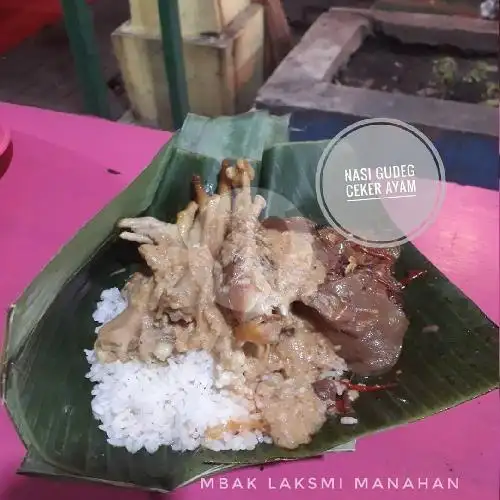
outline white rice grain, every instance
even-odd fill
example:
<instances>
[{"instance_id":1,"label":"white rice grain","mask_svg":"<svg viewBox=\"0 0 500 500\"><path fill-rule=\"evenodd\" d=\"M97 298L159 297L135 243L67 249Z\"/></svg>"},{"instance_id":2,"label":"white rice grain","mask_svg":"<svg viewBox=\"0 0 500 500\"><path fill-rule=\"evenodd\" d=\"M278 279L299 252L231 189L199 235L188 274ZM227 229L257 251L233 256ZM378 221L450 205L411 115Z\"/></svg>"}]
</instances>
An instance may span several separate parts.
<instances>
[{"instance_id":1,"label":"white rice grain","mask_svg":"<svg viewBox=\"0 0 500 500\"><path fill-rule=\"evenodd\" d=\"M348 425L354 425L358 423L358 419L354 417L347 416L343 416L340 420L341 424Z\"/></svg>"},{"instance_id":2,"label":"white rice grain","mask_svg":"<svg viewBox=\"0 0 500 500\"><path fill-rule=\"evenodd\" d=\"M101 294L100 299L94 312L92 317L97 323L104 324L110 321L121 313L126 308L127 304L125 299L118 288L112 288L103 291Z\"/></svg>"},{"instance_id":3,"label":"white rice grain","mask_svg":"<svg viewBox=\"0 0 500 500\"><path fill-rule=\"evenodd\" d=\"M194 351L170 357L167 365L151 365L135 361L125 363L117 362L105 364L99 363L93 350L89 350L84 352L91 367L87 377L94 383L91 406L95 418L100 421L99 428L106 433L108 442L112 446L125 447L131 454L143 449L150 453L156 452L160 446L168 446L177 451L193 450L201 446L217 451L226 449L241 450L251 450L263 442L271 442L270 438L257 431L237 434L224 433L219 440L206 440L205 435L207 429L226 424L231 420L246 421L251 418L247 400L238 397L224 388L231 379L231 374L216 369L212 356L206 351ZM117 287L103 292L93 317L96 322L103 324L111 320L124 310L127 304ZM215 376L216 371L221 373L219 381Z\"/></svg>"}]
</instances>

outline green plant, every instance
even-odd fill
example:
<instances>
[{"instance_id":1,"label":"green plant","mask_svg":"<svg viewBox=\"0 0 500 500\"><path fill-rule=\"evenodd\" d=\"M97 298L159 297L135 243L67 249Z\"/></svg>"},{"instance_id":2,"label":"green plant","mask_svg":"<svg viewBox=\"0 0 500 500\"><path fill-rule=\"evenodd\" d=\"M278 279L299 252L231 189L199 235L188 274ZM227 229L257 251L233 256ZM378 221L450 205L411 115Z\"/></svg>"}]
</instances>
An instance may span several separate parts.
<instances>
[{"instance_id":1,"label":"green plant","mask_svg":"<svg viewBox=\"0 0 500 500\"><path fill-rule=\"evenodd\" d=\"M485 95L486 99L483 103L490 106L497 107L499 106L500 96L500 86L497 80L493 82L486 82L486 88Z\"/></svg>"},{"instance_id":2,"label":"green plant","mask_svg":"<svg viewBox=\"0 0 500 500\"><path fill-rule=\"evenodd\" d=\"M434 61L433 66L433 73L436 79L439 86L445 89L455 84L457 80L458 72L458 65L454 58L448 57L444 57Z\"/></svg>"},{"instance_id":3,"label":"green plant","mask_svg":"<svg viewBox=\"0 0 500 500\"><path fill-rule=\"evenodd\" d=\"M497 67L495 65L489 64L483 61L478 61L475 65L463 78L464 81L468 83L481 83L489 77L489 74L497 71Z\"/></svg>"}]
</instances>

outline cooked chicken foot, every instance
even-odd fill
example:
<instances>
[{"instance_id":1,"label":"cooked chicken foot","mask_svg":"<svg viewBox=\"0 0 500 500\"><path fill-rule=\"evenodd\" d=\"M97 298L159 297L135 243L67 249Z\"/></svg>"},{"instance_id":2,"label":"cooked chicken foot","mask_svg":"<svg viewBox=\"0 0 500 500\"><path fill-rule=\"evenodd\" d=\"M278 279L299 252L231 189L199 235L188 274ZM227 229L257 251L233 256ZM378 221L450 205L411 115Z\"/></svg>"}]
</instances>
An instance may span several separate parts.
<instances>
[{"instance_id":1,"label":"cooked chicken foot","mask_svg":"<svg viewBox=\"0 0 500 500\"><path fill-rule=\"evenodd\" d=\"M201 183L201 179L198 175L193 179L195 192L200 208L198 216L198 220L200 235L200 244L208 247L214 259L218 256L221 247L227 233L231 208L231 193L229 181L222 169L219 175L218 193L210 195L206 192Z\"/></svg>"},{"instance_id":2,"label":"cooked chicken foot","mask_svg":"<svg viewBox=\"0 0 500 500\"><path fill-rule=\"evenodd\" d=\"M94 346L97 357L102 362L110 362L118 360L125 361L132 358L139 345L140 338L144 316L148 314L148 301L153 288L153 280L137 273L132 278L126 286L124 292L128 301L128 305L124 311L111 321L102 326L99 330L97 339Z\"/></svg>"},{"instance_id":3,"label":"cooked chicken foot","mask_svg":"<svg viewBox=\"0 0 500 500\"><path fill-rule=\"evenodd\" d=\"M160 300L166 291L175 286L181 279L188 267L187 243L192 237L191 230L195 224L196 214L198 210L198 203L190 202L186 208L178 213L176 224L162 222L152 217L130 218L119 221L118 226L130 230L121 233L120 238L140 243L139 252L153 272L156 286L150 302L150 310L156 310Z\"/></svg>"},{"instance_id":4,"label":"cooked chicken foot","mask_svg":"<svg viewBox=\"0 0 500 500\"><path fill-rule=\"evenodd\" d=\"M166 223L158 220L152 217L140 217L136 218L125 218L120 220L117 225L121 229L128 229L120 233L120 238L130 241L134 241L143 244L158 244L164 241L179 241L179 236L178 229L175 225Z\"/></svg>"},{"instance_id":5,"label":"cooked chicken foot","mask_svg":"<svg viewBox=\"0 0 500 500\"><path fill-rule=\"evenodd\" d=\"M217 193L220 195L224 195L231 194L232 185L231 180L228 176L228 171L231 167L230 161L226 159L222 162L218 180L218 184Z\"/></svg>"},{"instance_id":6,"label":"cooked chicken foot","mask_svg":"<svg viewBox=\"0 0 500 500\"><path fill-rule=\"evenodd\" d=\"M287 221L280 220L281 224L271 221L266 225L257 223L253 228L254 232L246 236L252 243L245 245L256 253L248 255L243 249L240 253L246 260L260 263L262 275L267 282L258 290L252 289L243 291L248 293L244 298L249 301L253 297L267 293L268 311L260 311L261 315L245 317L235 330L235 337L259 345L274 343L279 336L280 331L287 326L290 305L304 294L308 295L317 290L319 284L323 282L325 277L325 267L316 259L314 244L313 226L307 230L299 231L289 230ZM256 222L260 211L259 201L257 198L253 203L250 214L244 216ZM237 229L244 233L245 226L235 224ZM232 293L238 293L241 289L233 286ZM299 224L297 220L291 220L291 226ZM258 354L263 352L259 347ZM255 249L249 246L254 245Z\"/></svg>"},{"instance_id":7,"label":"cooked chicken foot","mask_svg":"<svg viewBox=\"0 0 500 500\"><path fill-rule=\"evenodd\" d=\"M201 177L198 175L194 175L192 179L192 184L194 189L195 197L197 204L201 207L205 206L208 201L210 197L203 187Z\"/></svg>"},{"instance_id":8,"label":"cooked chicken foot","mask_svg":"<svg viewBox=\"0 0 500 500\"><path fill-rule=\"evenodd\" d=\"M125 362L132 359L139 359L146 362L151 361L164 361L172 354L175 338L168 325L156 323L150 314L148 306L154 286L153 279L136 272L122 292L127 298L128 304L125 310L117 317L99 329L97 340L94 347L97 356L100 362L105 363L116 361Z\"/></svg>"},{"instance_id":9,"label":"cooked chicken foot","mask_svg":"<svg viewBox=\"0 0 500 500\"><path fill-rule=\"evenodd\" d=\"M228 162L223 162L224 175L231 183L231 188L236 188L240 187L244 189L250 189L251 183L255 177L255 172L253 168L248 161L240 159L236 161L236 166L230 166Z\"/></svg>"},{"instance_id":10,"label":"cooked chicken foot","mask_svg":"<svg viewBox=\"0 0 500 500\"><path fill-rule=\"evenodd\" d=\"M223 316L214 303L213 273L214 257L218 253L227 231L228 218L231 206L231 196L225 174L221 172L219 189L220 193L210 195L205 191L201 176L193 176L192 180L196 201L189 204L185 211L179 213L177 225L184 224L182 241L183 245L177 248L160 245L142 245L139 249L152 269L158 282L156 293L161 294L156 313L159 318L166 313L172 322L189 323L195 327L182 342L187 348L194 349L202 348L211 350L219 335L227 331L228 327ZM179 263L176 269L168 268L168 264Z\"/></svg>"},{"instance_id":11,"label":"cooked chicken foot","mask_svg":"<svg viewBox=\"0 0 500 500\"><path fill-rule=\"evenodd\" d=\"M200 238L199 233L194 230L196 226L196 217L200 204L193 201L191 201L184 210L180 211L177 215L176 224L179 235L183 243L187 245L192 242L198 242Z\"/></svg>"},{"instance_id":12,"label":"cooked chicken foot","mask_svg":"<svg viewBox=\"0 0 500 500\"><path fill-rule=\"evenodd\" d=\"M271 314L278 301L274 294L271 286L266 277L270 271L265 260L259 252L256 234L259 223L258 217L265 206L265 201L261 196L257 196L252 201L251 190L251 181L254 176L254 171L248 162L238 161L235 166L226 168L226 176L231 180L233 188L237 189L229 227L229 233L222 246L220 256L220 268L217 272L217 288L218 300L221 306L230 311L237 323L243 323L257 317Z\"/></svg>"}]
</instances>

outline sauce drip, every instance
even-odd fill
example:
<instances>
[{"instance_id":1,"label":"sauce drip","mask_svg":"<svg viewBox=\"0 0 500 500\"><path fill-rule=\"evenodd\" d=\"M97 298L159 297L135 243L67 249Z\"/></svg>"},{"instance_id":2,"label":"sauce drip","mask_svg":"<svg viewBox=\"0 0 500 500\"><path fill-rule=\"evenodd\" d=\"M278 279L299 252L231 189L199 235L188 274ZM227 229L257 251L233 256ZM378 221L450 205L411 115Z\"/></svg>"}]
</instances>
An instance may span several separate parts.
<instances>
[{"instance_id":1,"label":"sauce drip","mask_svg":"<svg viewBox=\"0 0 500 500\"><path fill-rule=\"evenodd\" d=\"M414 280L423 276L428 272L425 270L420 270L418 271L410 271L407 275L406 277L401 280L401 283L404 289L409 283L410 283Z\"/></svg>"}]
</instances>

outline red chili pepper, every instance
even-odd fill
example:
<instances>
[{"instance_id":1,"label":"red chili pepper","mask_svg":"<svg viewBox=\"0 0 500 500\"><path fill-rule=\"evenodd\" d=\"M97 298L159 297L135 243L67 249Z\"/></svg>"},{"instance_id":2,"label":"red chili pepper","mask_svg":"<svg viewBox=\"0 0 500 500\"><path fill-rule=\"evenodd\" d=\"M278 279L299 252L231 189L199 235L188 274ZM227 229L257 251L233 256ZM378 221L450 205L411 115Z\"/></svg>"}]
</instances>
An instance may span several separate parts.
<instances>
[{"instance_id":1,"label":"red chili pepper","mask_svg":"<svg viewBox=\"0 0 500 500\"><path fill-rule=\"evenodd\" d=\"M344 398L338 397L335 401L335 407L338 413L341 414L345 414L346 412L345 403L343 399Z\"/></svg>"},{"instance_id":2,"label":"red chili pepper","mask_svg":"<svg viewBox=\"0 0 500 500\"><path fill-rule=\"evenodd\" d=\"M422 270L418 271L410 271L407 276L408 277L401 279L401 283L403 286L403 288L408 285L411 281L420 277L424 276L427 272L426 270Z\"/></svg>"},{"instance_id":3,"label":"red chili pepper","mask_svg":"<svg viewBox=\"0 0 500 500\"><path fill-rule=\"evenodd\" d=\"M391 262L395 259L386 249L378 249L370 247L365 247L358 244L353 244L352 247L356 250L367 255Z\"/></svg>"},{"instance_id":4,"label":"red chili pepper","mask_svg":"<svg viewBox=\"0 0 500 500\"><path fill-rule=\"evenodd\" d=\"M371 392L388 389L395 387L398 384L394 383L382 384L383 385L378 384L370 385L354 384L347 380L340 381L350 390L354 390L360 392Z\"/></svg>"}]
</instances>

